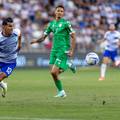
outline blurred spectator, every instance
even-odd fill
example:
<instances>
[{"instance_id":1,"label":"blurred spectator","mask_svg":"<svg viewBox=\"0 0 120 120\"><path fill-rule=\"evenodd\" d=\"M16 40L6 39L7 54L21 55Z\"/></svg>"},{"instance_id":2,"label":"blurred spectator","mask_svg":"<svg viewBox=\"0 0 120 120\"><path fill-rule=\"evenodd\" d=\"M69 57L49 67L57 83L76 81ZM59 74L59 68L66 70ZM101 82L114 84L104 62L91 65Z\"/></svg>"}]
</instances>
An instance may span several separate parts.
<instances>
[{"instance_id":1,"label":"blurred spectator","mask_svg":"<svg viewBox=\"0 0 120 120\"><path fill-rule=\"evenodd\" d=\"M34 38L35 38L39 37L46 24L53 19L54 15L53 11L54 11L55 6L59 4L63 4L64 5L66 10L65 17L67 19L71 21L73 26L76 31L77 36L76 40L77 50L79 52L86 52L87 50L91 50L100 51L100 46L97 41L102 39L103 35L106 31L108 23L109 24L113 23L118 27L116 28L120 29L120 4L119 0L67 0L43 0L45 1L39 0L0 0L0 23L3 18L7 16L7 17L10 16L14 18L15 26L21 29L23 36L22 41L23 47L22 52L48 52L51 47L52 43L51 36L50 37L46 39L45 43L39 44L41 45L30 46L30 41Z\"/></svg>"}]
</instances>

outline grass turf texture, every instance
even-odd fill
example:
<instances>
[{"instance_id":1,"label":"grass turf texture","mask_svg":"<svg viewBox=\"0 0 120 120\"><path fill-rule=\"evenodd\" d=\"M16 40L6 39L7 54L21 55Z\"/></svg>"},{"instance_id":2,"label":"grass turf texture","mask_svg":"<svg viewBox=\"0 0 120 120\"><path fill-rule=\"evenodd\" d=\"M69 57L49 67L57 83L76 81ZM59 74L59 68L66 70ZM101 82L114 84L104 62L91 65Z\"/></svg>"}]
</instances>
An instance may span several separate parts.
<instances>
[{"instance_id":1,"label":"grass turf texture","mask_svg":"<svg viewBox=\"0 0 120 120\"><path fill-rule=\"evenodd\" d=\"M75 120L73 119L80 120L119 120L120 118L120 69L108 69L107 74L106 80L104 81L98 81L99 73L99 68L90 67L88 68L82 68L78 69L77 73L73 74L71 71L67 71L61 75L59 76L62 80L67 96L66 98L55 98L52 96L56 95L56 90L48 69L42 69L24 70L20 70L16 69L11 76L7 79L8 85L8 90L7 97L5 98L0 97L0 120L58 120L56 119L65 120Z\"/></svg>"}]
</instances>

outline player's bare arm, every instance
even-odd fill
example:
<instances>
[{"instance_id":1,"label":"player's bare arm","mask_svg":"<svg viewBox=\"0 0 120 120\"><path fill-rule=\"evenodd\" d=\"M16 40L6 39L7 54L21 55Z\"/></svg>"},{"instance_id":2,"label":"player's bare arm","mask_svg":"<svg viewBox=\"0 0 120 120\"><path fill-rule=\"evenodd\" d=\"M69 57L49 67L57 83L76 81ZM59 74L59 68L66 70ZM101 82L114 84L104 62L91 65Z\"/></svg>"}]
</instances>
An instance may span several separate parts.
<instances>
[{"instance_id":1,"label":"player's bare arm","mask_svg":"<svg viewBox=\"0 0 120 120\"><path fill-rule=\"evenodd\" d=\"M120 39L118 42L118 46L120 47Z\"/></svg>"},{"instance_id":2,"label":"player's bare arm","mask_svg":"<svg viewBox=\"0 0 120 120\"><path fill-rule=\"evenodd\" d=\"M32 40L31 43L32 44L36 43L40 43L44 41L47 36L48 35L43 34L41 38L40 36L40 38L36 40Z\"/></svg>"},{"instance_id":3,"label":"player's bare arm","mask_svg":"<svg viewBox=\"0 0 120 120\"><path fill-rule=\"evenodd\" d=\"M22 46L21 39L21 32L20 35L18 37L18 50L17 48L18 52L20 50Z\"/></svg>"},{"instance_id":4,"label":"player's bare arm","mask_svg":"<svg viewBox=\"0 0 120 120\"><path fill-rule=\"evenodd\" d=\"M105 37L104 39L100 40L97 41L98 44L100 44L106 41Z\"/></svg>"},{"instance_id":5,"label":"player's bare arm","mask_svg":"<svg viewBox=\"0 0 120 120\"><path fill-rule=\"evenodd\" d=\"M72 34L71 32L71 46L70 50L68 54L71 58L72 57L74 53L76 42L75 44L76 39L76 35L74 31Z\"/></svg>"}]
</instances>

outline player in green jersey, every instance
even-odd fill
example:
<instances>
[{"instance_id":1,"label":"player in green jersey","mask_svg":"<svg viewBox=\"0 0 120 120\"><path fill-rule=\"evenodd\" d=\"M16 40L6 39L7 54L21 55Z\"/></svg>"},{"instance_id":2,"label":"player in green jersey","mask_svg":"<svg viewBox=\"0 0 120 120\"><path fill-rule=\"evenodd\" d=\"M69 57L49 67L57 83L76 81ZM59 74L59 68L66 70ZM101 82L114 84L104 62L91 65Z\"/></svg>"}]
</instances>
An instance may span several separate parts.
<instances>
[{"instance_id":1,"label":"player in green jersey","mask_svg":"<svg viewBox=\"0 0 120 120\"><path fill-rule=\"evenodd\" d=\"M64 90L61 82L59 78L58 79L58 75L64 71L68 68L70 68L73 72L74 74L76 71L76 67L70 62L68 62L69 57L72 57L74 53L75 47L75 32L72 28L70 22L64 19L63 20L64 12L64 7L61 5L60 5L56 7L55 12L55 20L51 21L48 25L43 34L42 37L37 40L33 40L30 44L39 43L45 40L45 38L50 34L48 33L53 32L54 35L53 40L52 50L51 51L50 56L51 74L54 80L56 86L58 90L58 94L54 97L66 97L66 94Z\"/></svg>"}]
</instances>

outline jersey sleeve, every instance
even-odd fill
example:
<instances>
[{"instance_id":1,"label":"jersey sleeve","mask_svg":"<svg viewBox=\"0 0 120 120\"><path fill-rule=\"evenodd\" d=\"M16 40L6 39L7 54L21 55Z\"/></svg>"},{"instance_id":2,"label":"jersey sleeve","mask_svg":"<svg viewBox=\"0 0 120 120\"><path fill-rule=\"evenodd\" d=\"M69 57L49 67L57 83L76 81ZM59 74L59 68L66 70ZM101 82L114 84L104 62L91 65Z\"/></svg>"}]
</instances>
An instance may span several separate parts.
<instances>
[{"instance_id":1,"label":"jersey sleeve","mask_svg":"<svg viewBox=\"0 0 120 120\"><path fill-rule=\"evenodd\" d=\"M118 38L120 41L120 32L118 32Z\"/></svg>"},{"instance_id":2,"label":"jersey sleeve","mask_svg":"<svg viewBox=\"0 0 120 120\"><path fill-rule=\"evenodd\" d=\"M119 42L120 40L120 32L116 31L116 33L114 39L115 42Z\"/></svg>"},{"instance_id":3,"label":"jersey sleeve","mask_svg":"<svg viewBox=\"0 0 120 120\"><path fill-rule=\"evenodd\" d=\"M14 29L13 32L14 33L19 36L20 36L21 32L20 29Z\"/></svg>"},{"instance_id":4,"label":"jersey sleeve","mask_svg":"<svg viewBox=\"0 0 120 120\"><path fill-rule=\"evenodd\" d=\"M44 31L44 35L49 35L50 33L51 31L52 33L51 25L51 21L47 26Z\"/></svg>"},{"instance_id":5,"label":"jersey sleeve","mask_svg":"<svg viewBox=\"0 0 120 120\"><path fill-rule=\"evenodd\" d=\"M70 21L67 21L67 27L70 33L71 35L71 33L75 33L75 30L73 29L71 24Z\"/></svg>"}]
</instances>

